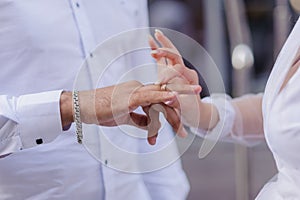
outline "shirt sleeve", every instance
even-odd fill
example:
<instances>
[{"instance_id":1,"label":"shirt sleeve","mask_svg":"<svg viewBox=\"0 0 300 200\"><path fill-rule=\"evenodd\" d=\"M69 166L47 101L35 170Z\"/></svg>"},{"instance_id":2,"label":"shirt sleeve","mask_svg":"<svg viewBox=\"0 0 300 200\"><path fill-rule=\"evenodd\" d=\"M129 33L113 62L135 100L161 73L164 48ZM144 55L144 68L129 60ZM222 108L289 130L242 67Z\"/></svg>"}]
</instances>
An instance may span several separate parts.
<instances>
[{"instance_id":1,"label":"shirt sleeve","mask_svg":"<svg viewBox=\"0 0 300 200\"><path fill-rule=\"evenodd\" d=\"M0 95L0 155L4 155L10 153L26 148L30 148L42 143L46 143L50 142L58 136L62 131L59 102L60 100L61 91L53 91L47 92L24 95L18 97L14 97L5 95Z\"/></svg>"},{"instance_id":2,"label":"shirt sleeve","mask_svg":"<svg viewBox=\"0 0 300 200\"><path fill-rule=\"evenodd\" d=\"M253 146L259 143L264 139L262 114L261 101L263 94L256 94L258 95L251 94L247 95L237 98L233 99L229 96L225 94L216 94L209 97L203 98L203 102L208 103L212 103L216 107L219 114L219 121L215 127L211 130L204 130L200 128L191 128L191 131L203 138L211 140L218 140L230 142L237 143L248 146Z\"/></svg>"}]
</instances>

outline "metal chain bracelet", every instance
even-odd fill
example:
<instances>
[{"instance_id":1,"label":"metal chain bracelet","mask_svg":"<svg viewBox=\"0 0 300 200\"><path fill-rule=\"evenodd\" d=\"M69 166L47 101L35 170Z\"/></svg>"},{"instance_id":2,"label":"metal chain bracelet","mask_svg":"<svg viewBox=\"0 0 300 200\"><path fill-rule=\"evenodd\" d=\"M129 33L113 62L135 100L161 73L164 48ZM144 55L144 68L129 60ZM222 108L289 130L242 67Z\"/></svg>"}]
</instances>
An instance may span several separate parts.
<instances>
[{"instance_id":1,"label":"metal chain bracelet","mask_svg":"<svg viewBox=\"0 0 300 200\"><path fill-rule=\"evenodd\" d=\"M75 124L76 130L77 139L78 143L82 144L83 134L82 127L82 123L80 117L80 111L79 98L78 91L76 91L74 90L72 94L73 100L73 104L74 116L73 116Z\"/></svg>"}]
</instances>

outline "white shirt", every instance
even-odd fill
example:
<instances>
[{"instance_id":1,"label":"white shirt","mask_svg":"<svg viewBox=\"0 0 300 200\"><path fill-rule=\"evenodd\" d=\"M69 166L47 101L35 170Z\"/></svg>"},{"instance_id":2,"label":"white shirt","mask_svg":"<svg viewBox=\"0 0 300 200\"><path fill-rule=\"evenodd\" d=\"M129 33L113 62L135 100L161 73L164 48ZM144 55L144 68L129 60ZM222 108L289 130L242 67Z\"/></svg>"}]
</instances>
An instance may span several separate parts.
<instances>
[{"instance_id":1,"label":"white shirt","mask_svg":"<svg viewBox=\"0 0 300 200\"><path fill-rule=\"evenodd\" d=\"M71 90L75 76L83 60L97 45L113 35L132 28L147 26L147 2L139 0L114 0L110 1L98 0L46 0L16 1L2 0L0 4L0 61L1 65L0 82L0 156L14 151L14 153L0 160L0 199L110 199L173 199L185 199L189 188L188 182L181 166L180 160L165 168L154 172L143 174L133 174L123 173L102 165L90 155L82 145L77 144L73 128L66 132L62 132L59 108L59 99L62 90ZM119 128L106 128L107 135L118 144L135 152L143 152L154 151L173 138L173 133L168 129L158 139L158 145L150 148L145 140L135 139L120 133ZM104 85L114 84L122 73L138 60L132 59L117 63L118 70L107 74ZM44 144L37 145L38 139L42 139ZM108 156L105 161L109 164L112 157ZM148 160L149 164L156 160Z\"/></svg>"}]
</instances>

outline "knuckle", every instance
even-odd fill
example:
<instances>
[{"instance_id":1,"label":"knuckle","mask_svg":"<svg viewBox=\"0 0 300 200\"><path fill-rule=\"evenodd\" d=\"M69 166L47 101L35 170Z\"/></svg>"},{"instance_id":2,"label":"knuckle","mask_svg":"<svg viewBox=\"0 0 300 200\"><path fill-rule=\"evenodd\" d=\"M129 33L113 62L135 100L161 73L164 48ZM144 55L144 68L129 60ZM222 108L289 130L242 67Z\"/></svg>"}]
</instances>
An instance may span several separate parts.
<instances>
[{"instance_id":1,"label":"knuckle","mask_svg":"<svg viewBox=\"0 0 300 200\"><path fill-rule=\"evenodd\" d=\"M182 58L179 52L173 52L174 56L178 59L181 59Z\"/></svg>"},{"instance_id":2,"label":"knuckle","mask_svg":"<svg viewBox=\"0 0 300 200\"><path fill-rule=\"evenodd\" d=\"M180 74L183 75L186 69L185 66L181 65L182 64L177 64L177 69Z\"/></svg>"},{"instance_id":3,"label":"knuckle","mask_svg":"<svg viewBox=\"0 0 300 200\"><path fill-rule=\"evenodd\" d=\"M176 64L175 66L174 64L173 70L178 74L182 74L182 72L183 70L181 65L180 64Z\"/></svg>"},{"instance_id":4,"label":"knuckle","mask_svg":"<svg viewBox=\"0 0 300 200\"><path fill-rule=\"evenodd\" d=\"M150 105L151 103L151 99L148 98L154 95L150 95L151 93L147 92L149 93L145 92L137 92L135 96L136 102L140 102L140 104L146 105Z\"/></svg>"},{"instance_id":5,"label":"knuckle","mask_svg":"<svg viewBox=\"0 0 300 200\"><path fill-rule=\"evenodd\" d=\"M190 81L192 82L196 82L197 84L198 80L198 73L194 70L191 69L190 71L192 80Z\"/></svg>"},{"instance_id":6,"label":"knuckle","mask_svg":"<svg viewBox=\"0 0 300 200\"><path fill-rule=\"evenodd\" d=\"M191 69L189 69L190 72L193 77L197 76L197 72L195 70Z\"/></svg>"},{"instance_id":7,"label":"knuckle","mask_svg":"<svg viewBox=\"0 0 300 200\"><path fill-rule=\"evenodd\" d=\"M137 99L136 95L132 95L130 99L129 98L128 108L130 111L134 110L137 104Z\"/></svg>"}]
</instances>

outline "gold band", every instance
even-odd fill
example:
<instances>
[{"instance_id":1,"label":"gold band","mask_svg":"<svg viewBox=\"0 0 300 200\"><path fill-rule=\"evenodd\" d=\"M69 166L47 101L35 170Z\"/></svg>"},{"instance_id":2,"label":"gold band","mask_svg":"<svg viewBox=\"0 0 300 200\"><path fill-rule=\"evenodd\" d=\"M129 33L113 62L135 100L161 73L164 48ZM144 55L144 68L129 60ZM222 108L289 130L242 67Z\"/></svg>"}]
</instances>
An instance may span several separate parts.
<instances>
[{"instance_id":1,"label":"gold band","mask_svg":"<svg viewBox=\"0 0 300 200\"><path fill-rule=\"evenodd\" d=\"M162 91L167 91L167 84L162 84L160 88Z\"/></svg>"}]
</instances>

